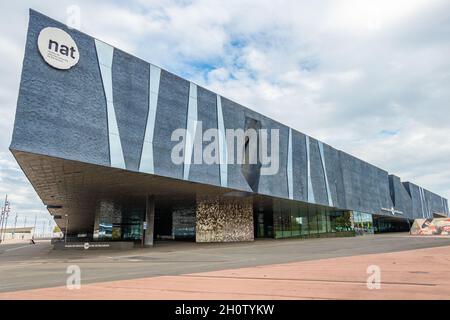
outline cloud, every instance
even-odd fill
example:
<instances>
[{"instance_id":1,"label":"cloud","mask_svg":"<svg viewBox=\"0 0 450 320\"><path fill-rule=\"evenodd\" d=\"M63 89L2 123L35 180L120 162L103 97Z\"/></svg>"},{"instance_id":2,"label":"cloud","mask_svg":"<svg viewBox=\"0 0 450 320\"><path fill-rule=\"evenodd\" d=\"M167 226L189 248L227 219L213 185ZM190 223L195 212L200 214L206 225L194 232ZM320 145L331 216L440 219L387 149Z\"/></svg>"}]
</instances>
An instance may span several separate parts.
<instances>
[{"instance_id":1,"label":"cloud","mask_svg":"<svg viewBox=\"0 0 450 320\"><path fill-rule=\"evenodd\" d=\"M0 4L0 26L9 31L0 35L0 53L4 62L0 65L0 111L2 136L0 140L0 167L2 171L13 172L12 185L0 191L13 193L30 205L26 210L42 210L41 205L26 180L17 171L17 166L6 149L10 141L27 23L27 7L32 7L61 21L67 20L66 7L75 4L81 8L81 30L189 79L253 109L400 176L450 198L450 108L450 66L449 19L450 3L443 1L402 0L392 1L278 1L276 5L270 0L246 1L239 0L221 1L208 0L190 1L64 1L24 1ZM4 186L5 174L0 174L1 186Z\"/></svg>"}]
</instances>

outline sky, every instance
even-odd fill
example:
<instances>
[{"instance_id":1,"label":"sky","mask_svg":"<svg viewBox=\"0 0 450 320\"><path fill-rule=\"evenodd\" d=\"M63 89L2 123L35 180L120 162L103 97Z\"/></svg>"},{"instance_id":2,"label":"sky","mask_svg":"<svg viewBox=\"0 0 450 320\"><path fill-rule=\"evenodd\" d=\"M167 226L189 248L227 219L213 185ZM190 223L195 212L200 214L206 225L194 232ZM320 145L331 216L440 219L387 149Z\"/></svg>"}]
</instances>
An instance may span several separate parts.
<instances>
[{"instance_id":1,"label":"sky","mask_svg":"<svg viewBox=\"0 0 450 320\"><path fill-rule=\"evenodd\" d=\"M0 129L0 201L8 193L12 207L11 222L18 213L18 226L22 226L26 216L28 226L37 217L38 229L48 223L50 216L8 150L12 134L28 20L28 7L65 23L74 23L74 12L80 30L222 95L401 177L403 181L411 181L450 199L450 2L437 0L319 1L232 0L168 1L73 1L24 1L1 1L0 8Z\"/></svg>"}]
</instances>

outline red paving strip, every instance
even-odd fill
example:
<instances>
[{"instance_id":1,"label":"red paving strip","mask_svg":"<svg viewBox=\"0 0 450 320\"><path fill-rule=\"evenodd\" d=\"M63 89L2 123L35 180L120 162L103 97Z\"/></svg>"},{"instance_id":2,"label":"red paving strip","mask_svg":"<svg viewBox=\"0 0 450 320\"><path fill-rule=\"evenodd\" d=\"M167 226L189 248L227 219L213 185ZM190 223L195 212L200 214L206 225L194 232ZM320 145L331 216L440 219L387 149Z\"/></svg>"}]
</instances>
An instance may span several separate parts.
<instances>
[{"instance_id":1,"label":"red paving strip","mask_svg":"<svg viewBox=\"0 0 450 320\"><path fill-rule=\"evenodd\" d=\"M82 285L81 290L69 290L65 287L49 288L4 293L0 293L0 299L105 299L109 300L120 299L200 299L204 300L225 299L437 299L450 299L450 246L399 252L367 255L261 266L173 276L165 276L115 281ZM369 265L378 265L381 270L381 289L368 290L366 283L369 276L366 272Z\"/></svg>"}]
</instances>

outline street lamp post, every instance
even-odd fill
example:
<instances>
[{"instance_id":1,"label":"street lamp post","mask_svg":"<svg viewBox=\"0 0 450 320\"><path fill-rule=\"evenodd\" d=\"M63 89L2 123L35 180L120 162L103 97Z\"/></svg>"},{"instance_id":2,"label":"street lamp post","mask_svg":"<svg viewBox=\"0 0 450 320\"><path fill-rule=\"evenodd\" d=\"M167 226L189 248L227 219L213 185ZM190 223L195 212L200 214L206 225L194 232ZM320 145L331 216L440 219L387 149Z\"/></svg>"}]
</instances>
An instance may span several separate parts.
<instances>
[{"instance_id":1,"label":"street lamp post","mask_svg":"<svg viewBox=\"0 0 450 320\"><path fill-rule=\"evenodd\" d=\"M3 225L4 217L4 207L2 207L0 218L0 244L2 241Z\"/></svg>"},{"instance_id":2,"label":"street lamp post","mask_svg":"<svg viewBox=\"0 0 450 320\"><path fill-rule=\"evenodd\" d=\"M5 218L4 208L2 208L0 219L0 243L2 243L3 233L3 225Z\"/></svg>"},{"instance_id":3,"label":"street lamp post","mask_svg":"<svg viewBox=\"0 0 450 320\"><path fill-rule=\"evenodd\" d=\"M2 241L4 242L6 234L6 231L8 227L7 223L8 223L9 214L7 213L5 218L5 222L4 226L3 231Z\"/></svg>"},{"instance_id":4,"label":"street lamp post","mask_svg":"<svg viewBox=\"0 0 450 320\"><path fill-rule=\"evenodd\" d=\"M15 238L16 228L17 226L18 214L16 213L14 225L13 234L13 238Z\"/></svg>"},{"instance_id":5,"label":"street lamp post","mask_svg":"<svg viewBox=\"0 0 450 320\"><path fill-rule=\"evenodd\" d=\"M46 221L44 221L42 227L42 233L41 237L44 238L45 238L45 231L46 225Z\"/></svg>"},{"instance_id":6,"label":"street lamp post","mask_svg":"<svg viewBox=\"0 0 450 320\"><path fill-rule=\"evenodd\" d=\"M8 215L9 217L10 208L10 204L8 201L8 195L6 195L4 206L2 209L0 219L1 219L0 224L0 243L3 242L4 232L4 227L6 227L5 222L5 220L7 224Z\"/></svg>"},{"instance_id":7,"label":"street lamp post","mask_svg":"<svg viewBox=\"0 0 450 320\"><path fill-rule=\"evenodd\" d=\"M69 222L69 218L68 214L65 215L66 219L66 227L65 234L65 238L64 242L66 243L67 242L68 226Z\"/></svg>"},{"instance_id":8,"label":"street lamp post","mask_svg":"<svg viewBox=\"0 0 450 320\"><path fill-rule=\"evenodd\" d=\"M36 232L37 218L37 214L35 214L35 219L34 226L33 235L32 239L34 240L34 237Z\"/></svg>"}]
</instances>

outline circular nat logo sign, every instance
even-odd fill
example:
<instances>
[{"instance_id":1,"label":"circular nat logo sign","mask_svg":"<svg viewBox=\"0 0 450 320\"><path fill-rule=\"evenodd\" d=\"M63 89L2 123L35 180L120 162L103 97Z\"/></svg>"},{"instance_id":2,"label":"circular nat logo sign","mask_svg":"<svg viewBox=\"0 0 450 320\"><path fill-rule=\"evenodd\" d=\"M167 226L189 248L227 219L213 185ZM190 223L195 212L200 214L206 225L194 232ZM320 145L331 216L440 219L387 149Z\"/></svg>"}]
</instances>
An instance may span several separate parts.
<instances>
[{"instance_id":1,"label":"circular nat logo sign","mask_svg":"<svg viewBox=\"0 0 450 320\"><path fill-rule=\"evenodd\" d=\"M58 28L48 27L41 30L38 39L38 46L40 53L45 61L51 66L57 69L64 70L68 70L77 64L79 60L79 54L77 45L71 36L66 32Z\"/></svg>"}]
</instances>

